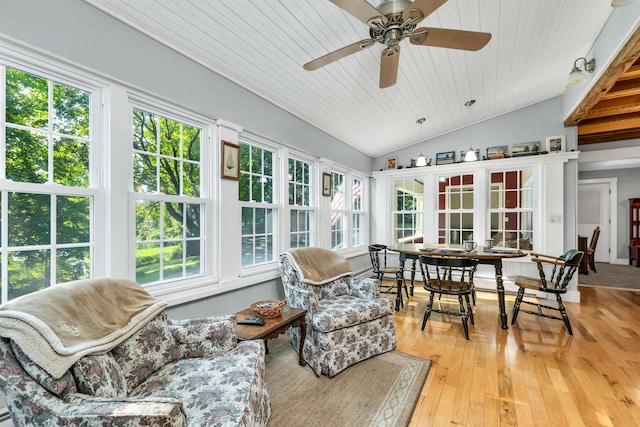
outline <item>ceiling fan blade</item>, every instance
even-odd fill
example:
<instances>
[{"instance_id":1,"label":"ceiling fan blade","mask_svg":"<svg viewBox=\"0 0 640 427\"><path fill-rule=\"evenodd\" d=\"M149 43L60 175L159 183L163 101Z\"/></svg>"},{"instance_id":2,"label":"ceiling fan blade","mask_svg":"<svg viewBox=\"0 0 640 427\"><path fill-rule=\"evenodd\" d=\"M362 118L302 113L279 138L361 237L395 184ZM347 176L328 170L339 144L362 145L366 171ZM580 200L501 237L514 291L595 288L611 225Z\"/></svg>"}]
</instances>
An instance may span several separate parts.
<instances>
[{"instance_id":1,"label":"ceiling fan blade","mask_svg":"<svg viewBox=\"0 0 640 427\"><path fill-rule=\"evenodd\" d=\"M396 83L398 69L400 50L400 45L385 48L382 53L381 59L380 78L379 87L384 88L392 86Z\"/></svg>"},{"instance_id":2,"label":"ceiling fan blade","mask_svg":"<svg viewBox=\"0 0 640 427\"><path fill-rule=\"evenodd\" d=\"M432 13L446 2L448 0L415 0L412 5L408 7L403 13L403 18L405 20L411 16L410 9L417 9L421 11L423 15L421 18L415 20L414 24L417 24Z\"/></svg>"},{"instance_id":3,"label":"ceiling fan blade","mask_svg":"<svg viewBox=\"0 0 640 427\"><path fill-rule=\"evenodd\" d=\"M364 23L367 24L371 18L380 17L382 24L386 24L387 20L385 16L381 13L373 6L365 0L329 0L334 4L344 10Z\"/></svg>"},{"instance_id":4,"label":"ceiling fan blade","mask_svg":"<svg viewBox=\"0 0 640 427\"><path fill-rule=\"evenodd\" d=\"M312 71L322 67L330 63L370 47L376 42L371 39L366 39L344 47L320 57L307 63L303 67L305 70Z\"/></svg>"},{"instance_id":5,"label":"ceiling fan blade","mask_svg":"<svg viewBox=\"0 0 640 427\"><path fill-rule=\"evenodd\" d=\"M490 33L448 29L422 27L415 29L410 39L411 44L466 50L476 51L482 48L488 43L492 36Z\"/></svg>"}]
</instances>

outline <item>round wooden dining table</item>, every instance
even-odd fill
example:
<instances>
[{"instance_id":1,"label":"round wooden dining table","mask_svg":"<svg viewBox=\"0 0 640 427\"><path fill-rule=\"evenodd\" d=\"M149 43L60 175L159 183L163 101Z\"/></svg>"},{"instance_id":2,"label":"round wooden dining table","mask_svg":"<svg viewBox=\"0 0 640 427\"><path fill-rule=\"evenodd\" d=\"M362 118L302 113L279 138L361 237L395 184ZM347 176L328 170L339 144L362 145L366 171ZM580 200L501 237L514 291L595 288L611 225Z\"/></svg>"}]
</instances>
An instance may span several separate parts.
<instances>
[{"instance_id":1,"label":"round wooden dining table","mask_svg":"<svg viewBox=\"0 0 640 427\"><path fill-rule=\"evenodd\" d=\"M396 303L396 312L402 304L402 294L401 292L405 268L405 263L407 259L412 260L411 275L411 295L413 295L413 286L416 270L416 265L419 255L438 256L447 256L477 259L479 264L493 265L495 270L495 276L498 298L501 329L508 330L505 300L505 292L502 274L503 264L503 259L517 258L527 256L527 253L517 249L503 248L487 248L482 246L478 246L472 251L465 251L461 245L433 244L398 244L393 246L388 247L388 250L399 253L399 264L401 272L398 277Z\"/></svg>"}]
</instances>

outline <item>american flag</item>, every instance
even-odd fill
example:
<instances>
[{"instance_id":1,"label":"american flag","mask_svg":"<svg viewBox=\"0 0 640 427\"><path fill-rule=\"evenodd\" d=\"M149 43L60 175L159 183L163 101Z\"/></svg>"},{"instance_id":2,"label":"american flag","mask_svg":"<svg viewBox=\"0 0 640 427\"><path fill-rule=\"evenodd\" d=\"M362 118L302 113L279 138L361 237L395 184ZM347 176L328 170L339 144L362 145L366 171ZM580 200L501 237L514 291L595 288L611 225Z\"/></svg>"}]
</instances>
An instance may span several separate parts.
<instances>
[{"instance_id":1,"label":"american flag","mask_svg":"<svg viewBox=\"0 0 640 427\"><path fill-rule=\"evenodd\" d=\"M337 190L332 194L331 207L332 211L331 220L331 225L334 226L342 214L342 212L336 212L336 210L345 210L344 195L344 181ZM361 201L362 195L362 181L356 178L352 187L352 208L358 205L358 202Z\"/></svg>"}]
</instances>

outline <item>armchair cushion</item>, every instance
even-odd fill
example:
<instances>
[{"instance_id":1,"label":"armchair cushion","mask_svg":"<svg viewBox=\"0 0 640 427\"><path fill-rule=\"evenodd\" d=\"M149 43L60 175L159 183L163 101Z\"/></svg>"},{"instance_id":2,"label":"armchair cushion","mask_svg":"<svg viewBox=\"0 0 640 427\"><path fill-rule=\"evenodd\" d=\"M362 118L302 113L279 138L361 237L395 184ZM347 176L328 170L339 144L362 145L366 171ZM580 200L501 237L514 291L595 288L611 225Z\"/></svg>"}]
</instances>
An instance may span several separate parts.
<instances>
[{"instance_id":1,"label":"armchair cushion","mask_svg":"<svg viewBox=\"0 0 640 427\"><path fill-rule=\"evenodd\" d=\"M236 343L235 315L229 315L197 319L175 320L169 319L169 329L177 341L180 349L181 357L194 358L208 356L212 356L225 353L232 349Z\"/></svg>"},{"instance_id":2,"label":"armchair cushion","mask_svg":"<svg viewBox=\"0 0 640 427\"><path fill-rule=\"evenodd\" d=\"M11 347L16 359L24 371L33 379L54 395L61 396L67 393L76 391L76 384L70 371L67 371L61 378L55 378L50 375L43 369L30 359L15 342L11 341Z\"/></svg>"},{"instance_id":3,"label":"armchair cushion","mask_svg":"<svg viewBox=\"0 0 640 427\"><path fill-rule=\"evenodd\" d=\"M106 353L99 355L88 355L81 358L72 368L72 370L77 382L78 391L85 394L103 397L111 397L115 398L127 396L127 384L125 376L120 367L111 353Z\"/></svg>"},{"instance_id":4,"label":"armchair cushion","mask_svg":"<svg viewBox=\"0 0 640 427\"><path fill-rule=\"evenodd\" d=\"M313 329L323 332L328 332L340 329L346 328L376 319L385 315L393 314L393 308L390 301L383 299L364 299L346 295L339 298L331 298L320 300L318 311L312 320L312 325Z\"/></svg>"},{"instance_id":5,"label":"armchair cushion","mask_svg":"<svg viewBox=\"0 0 640 427\"><path fill-rule=\"evenodd\" d=\"M125 374L128 389L132 390L148 377L152 373L158 370L165 365L179 358L180 350L168 326L165 313L161 313L142 327L128 339L117 346L112 351L113 355Z\"/></svg>"}]
</instances>

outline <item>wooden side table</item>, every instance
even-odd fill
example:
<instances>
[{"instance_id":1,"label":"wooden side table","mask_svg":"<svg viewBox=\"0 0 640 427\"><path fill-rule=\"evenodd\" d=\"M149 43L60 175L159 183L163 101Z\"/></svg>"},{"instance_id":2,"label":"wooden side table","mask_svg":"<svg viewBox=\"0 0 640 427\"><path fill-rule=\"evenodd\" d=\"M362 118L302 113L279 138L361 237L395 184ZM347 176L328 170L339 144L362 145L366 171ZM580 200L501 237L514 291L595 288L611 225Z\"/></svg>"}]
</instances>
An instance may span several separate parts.
<instances>
[{"instance_id":1,"label":"wooden side table","mask_svg":"<svg viewBox=\"0 0 640 427\"><path fill-rule=\"evenodd\" d=\"M265 323L263 326L255 325L237 324L236 336L238 340L245 340L264 339L267 354L268 350L267 340L278 336L286 332L290 326L299 326L301 331L301 336L299 348L299 366L307 366L303 358L303 348L306 335L306 331L305 310L285 306L282 311L281 315L275 318L265 319ZM254 318L259 317L249 308L235 313L237 320L248 318Z\"/></svg>"}]
</instances>

